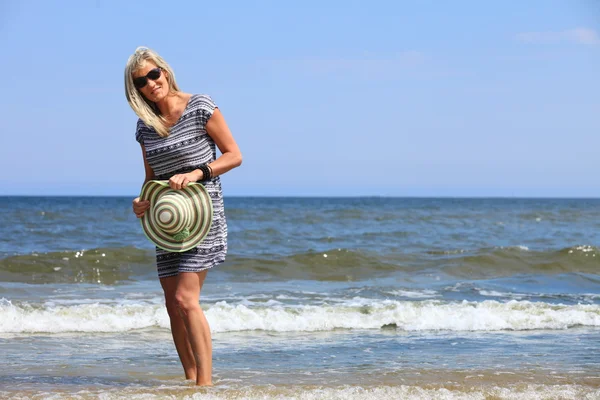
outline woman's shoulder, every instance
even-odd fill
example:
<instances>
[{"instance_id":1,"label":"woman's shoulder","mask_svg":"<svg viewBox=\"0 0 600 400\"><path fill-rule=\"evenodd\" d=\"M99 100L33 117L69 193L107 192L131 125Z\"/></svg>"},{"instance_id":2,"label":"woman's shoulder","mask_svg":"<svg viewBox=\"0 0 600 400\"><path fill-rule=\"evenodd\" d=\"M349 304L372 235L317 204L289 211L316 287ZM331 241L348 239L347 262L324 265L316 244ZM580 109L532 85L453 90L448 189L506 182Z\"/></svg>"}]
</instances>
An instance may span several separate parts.
<instances>
[{"instance_id":1,"label":"woman's shoulder","mask_svg":"<svg viewBox=\"0 0 600 400\"><path fill-rule=\"evenodd\" d=\"M136 125L136 128L138 131L143 130L151 130L152 128L147 125L141 118L138 118Z\"/></svg>"},{"instance_id":2,"label":"woman's shoulder","mask_svg":"<svg viewBox=\"0 0 600 400\"><path fill-rule=\"evenodd\" d=\"M138 118L136 125L136 136L150 135L157 134L156 130L151 126L147 124L140 118Z\"/></svg>"},{"instance_id":3,"label":"woman's shoulder","mask_svg":"<svg viewBox=\"0 0 600 400\"><path fill-rule=\"evenodd\" d=\"M190 101L190 108L194 107L193 108L197 110L213 111L216 106L215 102L209 94L192 94Z\"/></svg>"}]
</instances>

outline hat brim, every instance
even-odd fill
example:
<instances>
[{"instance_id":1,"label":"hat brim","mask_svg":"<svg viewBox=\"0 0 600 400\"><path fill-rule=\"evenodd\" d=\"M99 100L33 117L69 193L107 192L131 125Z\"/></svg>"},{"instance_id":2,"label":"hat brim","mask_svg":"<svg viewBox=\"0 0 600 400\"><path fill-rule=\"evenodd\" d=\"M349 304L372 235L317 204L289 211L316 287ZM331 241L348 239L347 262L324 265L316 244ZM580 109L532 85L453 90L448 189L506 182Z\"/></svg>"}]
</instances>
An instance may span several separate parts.
<instances>
[{"instance_id":1,"label":"hat brim","mask_svg":"<svg viewBox=\"0 0 600 400\"><path fill-rule=\"evenodd\" d=\"M140 196L140 200L146 200L150 201L150 208L146 211L141 219L142 228L146 237L158 247L169 252L185 252L199 245L204 239L208 233L212 225L213 217L213 205L209 194L205 187L199 183L189 183L186 187L179 190L171 189L167 181L148 181L143 187ZM152 210L156 202L160 197L169 192L175 192L181 195L187 196L192 206L192 225L189 229L189 236L182 241L178 241L171 235L164 232L159 228Z\"/></svg>"}]
</instances>

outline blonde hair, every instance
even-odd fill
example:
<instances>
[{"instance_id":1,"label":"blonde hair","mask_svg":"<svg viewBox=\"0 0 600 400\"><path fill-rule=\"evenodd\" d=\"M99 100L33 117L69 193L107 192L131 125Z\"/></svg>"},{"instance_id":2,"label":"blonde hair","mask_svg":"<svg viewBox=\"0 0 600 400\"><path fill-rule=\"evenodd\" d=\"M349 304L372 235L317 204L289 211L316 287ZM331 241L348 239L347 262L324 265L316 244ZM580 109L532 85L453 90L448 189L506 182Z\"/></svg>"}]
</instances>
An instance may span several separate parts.
<instances>
[{"instance_id":1,"label":"blonde hair","mask_svg":"<svg viewBox=\"0 0 600 400\"><path fill-rule=\"evenodd\" d=\"M138 47L133 55L130 56L125 67L125 92L128 103L140 119L149 127L153 127L161 137L167 137L169 134L169 128L166 121L159 111L155 104L144 97L135 86L133 82L133 73L138 69L144 66L147 61L150 61L168 73L164 76L169 84L169 89L171 93L179 92L180 90L176 82L174 72L165 60L158 55L155 51L145 47Z\"/></svg>"}]
</instances>

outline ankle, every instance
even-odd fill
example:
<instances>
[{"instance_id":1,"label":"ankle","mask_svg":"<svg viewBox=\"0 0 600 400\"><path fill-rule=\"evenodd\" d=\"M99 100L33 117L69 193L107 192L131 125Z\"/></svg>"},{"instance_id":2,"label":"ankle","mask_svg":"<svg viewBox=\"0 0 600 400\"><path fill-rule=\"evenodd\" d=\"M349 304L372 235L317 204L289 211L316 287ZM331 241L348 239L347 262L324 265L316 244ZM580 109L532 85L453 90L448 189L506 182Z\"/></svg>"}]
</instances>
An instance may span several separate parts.
<instances>
[{"instance_id":1,"label":"ankle","mask_svg":"<svg viewBox=\"0 0 600 400\"><path fill-rule=\"evenodd\" d=\"M186 380L192 380L196 381L197 379L197 377L196 368L192 368L194 369L185 370L185 374Z\"/></svg>"}]
</instances>

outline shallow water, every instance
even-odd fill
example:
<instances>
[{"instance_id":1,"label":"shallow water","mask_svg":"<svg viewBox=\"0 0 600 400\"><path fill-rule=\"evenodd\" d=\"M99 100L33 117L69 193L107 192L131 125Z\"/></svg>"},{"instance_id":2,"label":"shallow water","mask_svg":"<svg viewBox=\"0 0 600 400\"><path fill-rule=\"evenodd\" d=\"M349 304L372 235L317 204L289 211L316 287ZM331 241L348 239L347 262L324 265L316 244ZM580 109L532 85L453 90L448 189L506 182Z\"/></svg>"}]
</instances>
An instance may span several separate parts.
<instances>
[{"instance_id":1,"label":"shallow water","mask_svg":"<svg viewBox=\"0 0 600 400\"><path fill-rule=\"evenodd\" d=\"M215 388L197 389L184 379L170 335L162 294L153 265L153 249L130 210L130 198L28 198L0 197L0 368L0 397L29 398L78 398L351 399L355 398L476 399L600 399L600 254L599 250L600 200L451 199L362 199L226 198L231 250L226 263L209 272L201 301L213 332Z\"/></svg>"}]
</instances>

